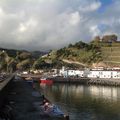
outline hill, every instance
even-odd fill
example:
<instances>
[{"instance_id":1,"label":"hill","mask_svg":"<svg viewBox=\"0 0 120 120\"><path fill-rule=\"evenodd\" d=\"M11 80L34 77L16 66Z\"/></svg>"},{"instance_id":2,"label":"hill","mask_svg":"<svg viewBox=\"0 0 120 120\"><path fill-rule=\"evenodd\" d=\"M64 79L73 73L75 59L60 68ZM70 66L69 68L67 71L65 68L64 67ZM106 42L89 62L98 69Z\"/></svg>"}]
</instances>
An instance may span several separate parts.
<instances>
[{"instance_id":1,"label":"hill","mask_svg":"<svg viewBox=\"0 0 120 120\"><path fill-rule=\"evenodd\" d=\"M12 72L10 71L15 71L16 69L27 70L25 69L30 69L35 61L40 57L45 54L46 54L46 52L34 51L32 52L24 50L20 50L8 49L0 48L0 69L1 73L3 71Z\"/></svg>"},{"instance_id":2,"label":"hill","mask_svg":"<svg viewBox=\"0 0 120 120\"><path fill-rule=\"evenodd\" d=\"M5 52L9 55L8 56L12 57L16 57L17 55L17 53L24 53L22 52L30 53L32 57L36 59L45 54L49 52L37 51L32 51L22 50L8 49L4 48L0 48L0 51L7 51Z\"/></svg>"},{"instance_id":3,"label":"hill","mask_svg":"<svg viewBox=\"0 0 120 120\"><path fill-rule=\"evenodd\" d=\"M69 44L69 46L62 48L56 51L51 51L48 56L44 58L45 62L47 60L51 60L51 64L56 60L61 62L61 64L59 65L70 66L70 67L76 65L78 67L90 67L94 66L95 67L94 65L98 66L109 67L120 67L120 43L117 39L116 35L105 35L107 36L103 36L102 41L101 39L97 37L98 38L94 40L89 43L85 43L81 41L78 42L74 44ZM99 63L101 64L98 64Z\"/></svg>"},{"instance_id":4,"label":"hill","mask_svg":"<svg viewBox=\"0 0 120 120\"><path fill-rule=\"evenodd\" d=\"M51 61L51 65L54 65L55 67L55 63L57 66L58 61L62 63L59 65L62 65L70 67L88 67L92 65L92 63L97 62L103 61L102 60L101 48L93 44L89 43L85 43L81 41L78 42L74 44L71 44L68 46L60 49L56 51L51 51L46 57L42 58L44 61L49 61L47 60Z\"/></svg>"},{"instance_id":5,"label":"hill","mask_svg":"<svg viewBox=\"0 0 120 120\"><path fill-rule=\"evenodd\" d=\"M15 69L28 70L31 68L36 69L44 69L48 70L52 68L60 68L63 66L69 67L72 68L77 68L90 67L95 66L93 67L99 66L116 67L114 66L120 67L120 42L118 41L117 40L117 36L115 35L106 35L108 36L103 36L103 38L97 37L89 43L86 43L81 41L77 42L74 44L70 44L67 46L58 50L51 50L50 52L32 51L32 52L24 50L17 50L0 48L0 70L4 70L11 71L11 69Z\"/></svg>"}]
</instances>

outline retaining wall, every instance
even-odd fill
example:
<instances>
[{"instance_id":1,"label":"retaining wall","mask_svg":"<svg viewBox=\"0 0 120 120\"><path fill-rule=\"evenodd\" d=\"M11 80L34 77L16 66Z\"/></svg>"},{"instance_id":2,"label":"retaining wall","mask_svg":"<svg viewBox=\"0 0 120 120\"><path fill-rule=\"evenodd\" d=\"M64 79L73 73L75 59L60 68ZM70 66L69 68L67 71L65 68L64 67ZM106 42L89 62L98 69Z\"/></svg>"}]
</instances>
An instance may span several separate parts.
<instances>
[{"instance_id":1,"label":"retaining wall","mask_svg":"<svg viewBox=\"0 0 120 120\"><path fill-rule=\"evenodd\" d=\"M116 86L120 86L120 79L109 79L95 78L69 78L71 77L67 78L60 77L57 77L53 78L48 78L51 79L56 83L70 83L85 84L92 84L101 85Z\"/></svg>"}]
</instances>

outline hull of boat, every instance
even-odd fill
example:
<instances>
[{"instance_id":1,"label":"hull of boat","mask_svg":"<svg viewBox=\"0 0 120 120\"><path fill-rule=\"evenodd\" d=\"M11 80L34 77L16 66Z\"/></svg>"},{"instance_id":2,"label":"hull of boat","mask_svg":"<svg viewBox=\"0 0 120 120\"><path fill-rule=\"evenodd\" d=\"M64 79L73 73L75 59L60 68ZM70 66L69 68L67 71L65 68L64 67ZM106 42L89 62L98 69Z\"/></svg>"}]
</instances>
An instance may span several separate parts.
<instances>
[{"instance_id":1,"label":"hull of boat","mask_svg":"<svg viewBox=\"0 0 120 120\"><path fill-rule=\"evenodd\" d=\"M45 79L40 79L40 84L45 84L52 85L53 83L53 81L48 79L43 80Z\"/></svg>"}]
</instances>

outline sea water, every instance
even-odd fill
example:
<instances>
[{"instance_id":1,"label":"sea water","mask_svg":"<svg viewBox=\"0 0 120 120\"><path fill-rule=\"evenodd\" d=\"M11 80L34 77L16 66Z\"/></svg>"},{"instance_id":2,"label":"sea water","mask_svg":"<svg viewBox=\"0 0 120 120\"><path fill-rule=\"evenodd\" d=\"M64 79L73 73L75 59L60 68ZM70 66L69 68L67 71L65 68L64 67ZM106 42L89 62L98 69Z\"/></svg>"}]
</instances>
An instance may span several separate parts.
<instances>
[{"instance_id":1,"label":"sea water","mask_svg":"<svg viewBox=\"0 0 120 120\"><path fill-rule=\"evenodd\" d=\"M70 117L70 120L120 120L120 87L116 87L98 86L89 86L81 85L73 84L75 85L65 84L54 84L50 86L48 85L40 86L40 90L47 98L60 107L60 109L66 113L68 113Z\"/></svg>"}]
</instances>

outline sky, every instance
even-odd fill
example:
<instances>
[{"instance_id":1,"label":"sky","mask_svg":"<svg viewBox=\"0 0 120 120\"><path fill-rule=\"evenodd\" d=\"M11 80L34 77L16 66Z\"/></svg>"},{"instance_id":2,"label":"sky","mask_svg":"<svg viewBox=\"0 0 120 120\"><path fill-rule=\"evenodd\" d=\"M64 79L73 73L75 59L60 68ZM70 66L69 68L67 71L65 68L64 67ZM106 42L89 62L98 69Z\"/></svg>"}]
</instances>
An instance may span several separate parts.
<instances>
[{"instance_id":1,"label":"sky","mask_svg":"<svg viewBox=\"0 0 120 120\"><path fill-rule=\"evenodd\" d=\"M108 34L114 34L118 35L118 39L120 37L119 33L120 25L120 0L0 0L0 47L4 48L15 49L35 50L43 50L58 49L62 47L64 47L71 43L73 44L79 41L90 42L94 37L98 35L101 36Z\"/></svg>"}]
</instances>

